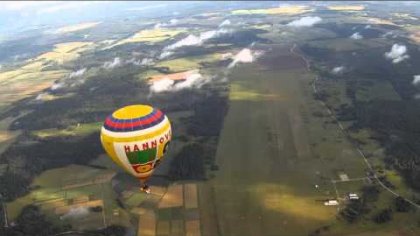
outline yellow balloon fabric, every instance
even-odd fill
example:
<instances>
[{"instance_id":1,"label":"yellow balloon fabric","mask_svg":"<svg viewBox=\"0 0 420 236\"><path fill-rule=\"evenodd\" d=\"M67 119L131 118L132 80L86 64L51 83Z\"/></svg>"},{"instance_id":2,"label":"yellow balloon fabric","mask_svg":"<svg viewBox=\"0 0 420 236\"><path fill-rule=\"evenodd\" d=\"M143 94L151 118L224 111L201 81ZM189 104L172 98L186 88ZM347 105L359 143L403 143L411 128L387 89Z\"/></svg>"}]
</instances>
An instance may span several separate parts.
<instances>
[{"instance_id":1,"label":"yellow balloon fabric","mask_svg":"<svg viewBox=\"0 0 420 236\"><path fill-rule=\"evenodd\" d=\"M163 156L167 150L172 137L170 122L166 116L158 109L145 105L131 105L119 109L107 117L101 130L101 141L105 150L112 160L129 173L143 181L150 177L158 163L162 160Z\"/></svg>"}]
</instances>

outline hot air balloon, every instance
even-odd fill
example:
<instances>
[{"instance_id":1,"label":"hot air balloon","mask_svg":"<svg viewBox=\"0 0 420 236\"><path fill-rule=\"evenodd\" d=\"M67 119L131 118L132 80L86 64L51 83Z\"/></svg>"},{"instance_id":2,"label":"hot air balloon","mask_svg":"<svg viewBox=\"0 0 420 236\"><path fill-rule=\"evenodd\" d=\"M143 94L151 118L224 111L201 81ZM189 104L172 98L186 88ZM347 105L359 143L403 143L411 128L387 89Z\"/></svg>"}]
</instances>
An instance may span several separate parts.
<instances>
[{"instance_id":1,"label":"hot air balloon","mask_svg":"<svg viewBox=\"0 0 420 236\"><path fill-rule=\"evenodd\" d=\"M147 105L131 105L120 108L107 117L101 130L101 142L106 152L110 158L127 172L140 180L141 184L141 190L150 193L150 190L146 182L162 159L168 148L172 136L170 122L164 113L157 109Z\"/></svg>"}]
</instances>

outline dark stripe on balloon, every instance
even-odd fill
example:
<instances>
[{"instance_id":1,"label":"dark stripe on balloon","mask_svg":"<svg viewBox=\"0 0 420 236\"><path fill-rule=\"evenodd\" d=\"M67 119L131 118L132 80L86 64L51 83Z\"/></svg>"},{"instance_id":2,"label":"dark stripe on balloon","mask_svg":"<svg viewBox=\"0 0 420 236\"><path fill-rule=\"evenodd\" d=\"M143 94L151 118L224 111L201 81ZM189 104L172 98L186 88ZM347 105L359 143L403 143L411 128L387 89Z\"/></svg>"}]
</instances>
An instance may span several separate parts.
<instances>
[{"instance_id":1,"label":"dark stripe on balloon","mask_svg":"<svg viewBox=\"0 0 420 236\"><path fill-rule=\"evenodd\" d=\"M104 124L104 128L110 131L116 132L120 132L137 131L149 128L158 124L164 120L165 116L159 110L159 112L145 120L135 122L131 122L131 120L129 120L130 122L121 123L113 122L110 117L107 118Z\"/></svg>"}]
</instances>

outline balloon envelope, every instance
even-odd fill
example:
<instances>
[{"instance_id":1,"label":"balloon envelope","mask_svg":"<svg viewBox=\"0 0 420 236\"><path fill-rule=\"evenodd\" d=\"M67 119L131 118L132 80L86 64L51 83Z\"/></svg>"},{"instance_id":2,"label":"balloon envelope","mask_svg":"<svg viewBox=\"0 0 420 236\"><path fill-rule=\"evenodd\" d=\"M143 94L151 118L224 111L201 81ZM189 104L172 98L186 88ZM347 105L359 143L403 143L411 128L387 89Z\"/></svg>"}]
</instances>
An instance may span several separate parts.
<instances>
[{"instance_id":1,"label":"balloon envelope","mask_svg":"<svg viewBox=\"0 0 420 236\"><path fill-rule=\"evenodd\" d=\"M143 181L150 177L158 163L159 163L167 150L171 139L171 127L170 122L166 116L159 110L150 106L144 105L130 105L117 110L107 117L101 130L101 141L105 150L112 160L129 173Z\"/></svg>"}]
</instances>

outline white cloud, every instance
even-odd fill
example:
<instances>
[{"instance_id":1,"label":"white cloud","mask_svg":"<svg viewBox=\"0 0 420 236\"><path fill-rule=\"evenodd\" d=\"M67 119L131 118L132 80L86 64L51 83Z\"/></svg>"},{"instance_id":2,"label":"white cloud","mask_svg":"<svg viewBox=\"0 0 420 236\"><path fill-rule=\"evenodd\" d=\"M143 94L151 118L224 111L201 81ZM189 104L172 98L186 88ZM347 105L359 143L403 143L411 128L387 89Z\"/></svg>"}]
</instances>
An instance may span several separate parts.
<instances>
[{"instance_id":1,"label":"white cloud","mask_svg":"<svg viewBox=\"0 0 420 236\"><path fill-rule=\"evenodd\" d=\"M345 67L344 66L340 66L338 67L334 67L331 72L332 73L337 75L342 73L344 71Z\"/></svg>"},{"instance_id":2,"label":"white cloud","mask_svg":"<svg viewBox=\"0 0 420 236\"><path fill-rule=\"evenodd\" d=\"M382 37L386 38L389 37L394 38L394 39L398 37L399 35L399 33L395 31L391 30L392 31L389 31L383 34Z\"/></svg>"},{"instance_id":3,"label":"white cloud","mask_svg":"<svg viewBox=\"0 0 420 236\"><path fill-rule=\"evenodd\" d=\"M157 81L152 83L152 84L150 87L150 91L154 93L158 93L166 91L170 91L172 89L174 82L173 80L167 78L163 78L163 79Z\"/></svg>"},{"instance_id":4,"label":"white cloud","mask_svg":"<svg viewBox=\"0 0 420 236\"><path fill-rule=\"evenodd\" d=\"M44 93L42 93L38 95L36 95L38 96L34 99L38 101L40 100L44 100L42 99L48 94Z\"/></svg>"},{"instance_id":5,"label":"white cloud","mask_svg":"<svg viewBox=\"0 0 420 236\"><path fill-rule=\"evenodd\" d=\"M188 35L186 38L182 39L179 41L173 44L166 47L166 49L171 50L181 47L186 46L198 45L202 43L202 41L199 37L192 35Z\"/></svg>"},{"instance_id":6,"label":"white cloud","mask_svg":"<svg viewBox=\"0 0 420 236\"><path fill-rule=\"evenodd\" d=\"M414 78L412 82L414 85L419 85L420 83L420 75L414 75Z\"/></svg>"},{"instance_id":7,"label":"white cloud","mask_svg":"<svg viewBox=\"0 0 420 236\"><path fill-rule=\"evenodd\" d=\"M50 90L55 91L56 90L64 87L64 83L54 83L50 88Z\"/></svg>"},{"instance_id":8,"label":"white cloud","mask_svg":"<svg viewBox=\"0 0 420 236\"><path fill-rule=\"evenodd\" d=\"M219 26L219 27L228 26L226 25L231 25L231 21L228 19L224 20Z\"/></svg>"},{"instance_id":9,"label":"white cloud","mask_svg":"<svg viewBox=\"0 0 420 236\"><path fill-rule=\"evenodd\" d=\"M210 83L211 79L207 77L203 77L200 73L194 73L188 76L187 76L185 80L180 82L175 82L175 81L168 78L164 78L160 80L153 82L150 87L150 91L153 93L168 92L168 91L172 92L179 91L185 89L200 88L205 84Z\"/></svg>"},{"instance_id":10,"label":"white cloud","mask_svg":"<svg viewBox=\"0 0 420 236\"><path fill-rule=\"evenodd\" d=\"M356 40L363 39L363 36L358 32L354 33L349 37L352 39Z\"/></svg>"},{"instance_id":11,"label":"white cloud","mask_svg":"<svg viewBox=\"0 0 420 236\"><path fill-rule=\"evenodd\" d=\"M119 57L117 57L111 62L105 62L103 66L106 69L111 69L121 65L122 63Z\"/></svg>"},{"instance_id":12,"label":"white cloud","mask_svg":"<svg viewBox=\"0 0 420 236\"><path fill-rule=\"evenodd\" d=\"M74 72L72 72L69 74L69 78L79 77L81 76L86 72L87 68L83 68L83 69L78 70Z\"/></svg>"},{"instance_id":13,"label":"white cloud","mask_svg":"<svg viewBox=\"0 0 420 236\"><path fill-rule=\"evenodd\" d=\"M165 25L161 23L158 23L154 25L154 29L158 29L164 27L162 26L166 26Z\"/></svg>"},{"instance_id":14,"label":"white cloud","mask_svg":"<svg viewBox=\"0 0 420 236\"><path fill-rule=\"evenodd\" d=\"M172 19L168 22L170 23L160 23L160 22L154 25L155 30L156 29L168 26L175 25L180 21L177 19Z\"/></svg>"},{"instance_id":15,"label":"white cloud","mask_svg":"<svg viewBox=\"0 0 420 236\"><path fill-rule=\"evenodd\" d=\"M163 59L168 57L172 55L173 54L175 54L171 51L164 51L160 54L159 59Z\"/></svg>"},{"instance_id":16,"label":"white cloud","mask_svg":"<svg viewBox=\"0 0 420 236\"><path fill-rule=\"evenodd\" d=\"M127 63L139 66L140 64L141 66L141 62L140 59L138 60L134 57L130 59L125 61Z\"/></svg>"},{"instance_id":17,"label":"white cloud","mask_svg":"<svg viewBox=\"0 0 420 236\"><path fill-rule=\"evenodd\" d=\"M201 45L209 39L219 37L224 34L230 33L230 31L225 29L218 29L220 30L215 30L203 32L201 33L197 36L191 34L184 38L164 48L162 54L158 58L163 59L173 54L173 52L170 52L178 48L186 46L199 46Z\"/></svg>"},{"instance_id":18,"label":"white cloud","mask_svg":"<svg viewBox=\"0 0 420 236\"><path fill-rule=\"evenodd\" d=\"M393 63L396 64L410 57L407 53L407 49L405 45L394 44L389 52L386 52L385 55L386 58L392 60Z\"/></svg>"},{"instance_id":19,"label":"white cloud","mask_svg":"<svg viewBox=\"0 0 420 236\"><path fill-rule=\"evenodd\" d=\"M89 209L86 207L78 207L74 208L71 208L68 213L67 213L60 217L61 219L72 218L79 218L87 216L89 213Z\"/></svg>"},{"instance_id":20,"label":"white cloud","mask_svg":"<svg viewBox=\"0 0 420 236\"><path fill-rule=\"evenodd\" d=\"M251 49L247 48L244 48L238 53L234 56L233 60L228 66L228 68L233 68L236 64L241 63L251 63L263 53L259 51L254 51L254 53Z\"/></svg>"},{"instance_id":21,"label":"white cloud","mask_svg":"<svg viewBox=\"0 0 420 236\"><path fill-rule=\"evenodd\" d=\"M317 16L314 17L308 16L304 17L303 17L297 20L295 20L287 24L288 26L297 27L309 27L322 21L322 18L321 18Z\"/></svg>"},{"instance_id":22,"label":"white cloud","mask_svg":"<svg viewBox=\"0 0 420 236\"><path fill-rule=\"evenodd\" d=\"M153 65L154 63L153 59L149 58L137 59L134 57L130 59L125 61L125 63L129 63L137 66L142 66Z\"/></svg>"},{"instance_id":23,"label":"white cloud","mask_svg":"<svg viewBox=\"0 0 420 236\"><path fill-rule=\"evenodd\" d=\"M188 76L185 81L179 82L181 83L176 83L174 87L176 91L177 90L180 90L190 88L200 88L205 84L209 82L211 80L208 78L204 78L200 73L196 73Z\"/></svg>"},{"instance_id":24,"label":"white cloud","mask_svg":"<svg viewBox=\"0 0 420 236\"><path fill-rule=\"evenodd\" d=\"M146 58L142 59L142 60L140 64L143 65L148 66L149 65L153 65L154 63L153 59L149 58Z\"/></svg>"}]
</instances>

